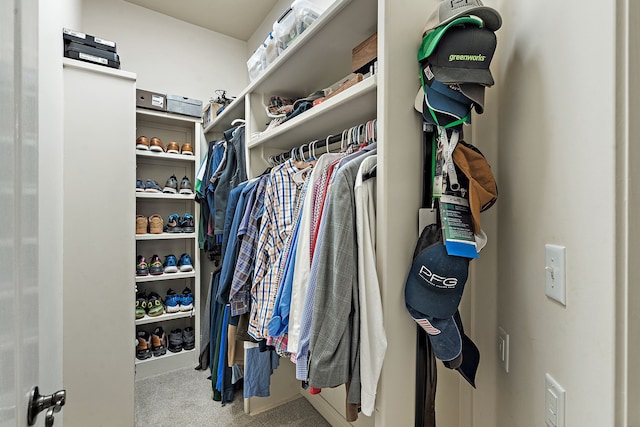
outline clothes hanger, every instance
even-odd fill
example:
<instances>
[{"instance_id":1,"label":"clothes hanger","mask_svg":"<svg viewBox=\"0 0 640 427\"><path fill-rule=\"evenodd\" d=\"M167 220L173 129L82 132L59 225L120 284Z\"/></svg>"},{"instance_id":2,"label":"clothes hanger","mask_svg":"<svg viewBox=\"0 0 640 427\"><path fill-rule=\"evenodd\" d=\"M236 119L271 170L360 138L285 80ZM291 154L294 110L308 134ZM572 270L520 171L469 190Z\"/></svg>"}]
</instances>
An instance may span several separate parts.
<instances>
[{"instance_id":1,"label":"clothes hanger","mask_svg":"<svg viewBox=\"0 0 640 427\"><path fill-rule=\"evenodd\" d=\"M246 124L246 120L237 118L238 119L234 119L231 123L232 126L239 124L242 126Z\"/></svg>"}]
</instances>

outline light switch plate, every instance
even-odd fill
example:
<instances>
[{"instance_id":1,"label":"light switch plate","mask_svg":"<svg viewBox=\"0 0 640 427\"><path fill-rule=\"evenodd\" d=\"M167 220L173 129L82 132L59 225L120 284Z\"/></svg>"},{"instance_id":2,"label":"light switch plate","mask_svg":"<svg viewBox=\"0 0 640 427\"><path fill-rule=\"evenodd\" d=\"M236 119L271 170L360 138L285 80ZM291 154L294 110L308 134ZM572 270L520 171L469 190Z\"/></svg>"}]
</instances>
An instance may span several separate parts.
<instances>
[{"instance_id":1,"label":"light switch plate","mask_svg":"<svg viewBox=\"0 0 640 427\"><path fill-rule=\"evenodd\" d=\"M507 374L509 371L509 336L503 328L499 326L498 329L497 343L498 351L498 359L499 363Z\"/></svg>"},{"instance_id":2,"label":"light switch plate","mask_svg":"<svg viewBox=\"0 0 640 427\"><path fill-rule=\"evenodd\" d=\"M552 244L545 244L545 267L546 289L546 295L566 306L566 247Z\"/></svg>"},{"instance_id":3,"label":"light switch plate","mask_svg":"<svg viewBox=\"0 0 640 427\"><path fill-rule=\"evenodd\" d=\"M565 391L550 374L546 373L545 376L545 422L548 427L565 427L565 399L566 401Z\"/></svg>"}]
</instances>

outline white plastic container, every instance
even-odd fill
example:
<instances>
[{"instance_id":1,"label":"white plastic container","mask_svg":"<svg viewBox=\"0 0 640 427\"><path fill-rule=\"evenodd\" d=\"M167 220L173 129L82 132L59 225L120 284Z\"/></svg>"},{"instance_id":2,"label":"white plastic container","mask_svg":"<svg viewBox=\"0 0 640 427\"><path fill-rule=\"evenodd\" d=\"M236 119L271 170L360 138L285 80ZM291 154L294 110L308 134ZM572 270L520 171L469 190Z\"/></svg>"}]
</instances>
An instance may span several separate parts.
<instances>
[{"instance_id":1,"label":"white plastic container","mask_svg":"<svg viewBox=\"0 0 640 427\"><path fill-rule=\"evenodd\" d=\"M325 9L317 4L307 0L294 0L291 6L296 18L296 30L298 35L302 34L314 21L318 19Z\"/></svg>"},{"instance_id":2,"label":"white plastic container","mask_svg":"<svg viewBox=\"0 0 640 427\"><path fill-rule=\"evenodd\" d=\"M261 44L247 61L247 67L249 75L250 81L255 80L260 74L264 70L263 63L263 59L265 48L264 44Z\"/></svg>"},{"instance_id":3,"label":"white plastic container","mask_svg":"<svg viewBox=\"0 0 640 427\"><path fill-rule=\"evenodd\" d=\"M287 9L273 25L273 35L277 44L279 54L281 54L293 41L298 36L296 16L292 8Z\"/></svg>"},{"instance_id":4,"label":"white plastic container","mask_svg":"<svg viewBox=\"0 0 640 427\"><path fill-rule=\"evenodd\" d=\"M277 42L272 32L270 32L264 42L265 49L264 52L264 58L265 60L263 64L264 68L265 68L269 65L278 57L279 53Z\"/></svg>"}]
</instances>

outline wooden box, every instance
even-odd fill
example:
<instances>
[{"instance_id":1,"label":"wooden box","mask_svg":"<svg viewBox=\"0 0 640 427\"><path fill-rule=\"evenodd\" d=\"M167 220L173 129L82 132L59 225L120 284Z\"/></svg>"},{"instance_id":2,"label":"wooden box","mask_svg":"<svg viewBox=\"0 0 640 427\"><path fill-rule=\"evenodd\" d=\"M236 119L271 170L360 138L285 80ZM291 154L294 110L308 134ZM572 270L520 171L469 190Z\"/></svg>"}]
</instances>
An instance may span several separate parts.
<instances>
[{"instance_id":1,"label":"wooden box","mask_svg":"<svg viewBox=\"0 0 640 427\"><path fill-rule=\"evenodd\" d=\"M352 49L352 72L363 72L362 68L369 64L377 58L377 33L374 34ZM369 70L363 70L366 72Z\"/></svg>"}]
</instances>

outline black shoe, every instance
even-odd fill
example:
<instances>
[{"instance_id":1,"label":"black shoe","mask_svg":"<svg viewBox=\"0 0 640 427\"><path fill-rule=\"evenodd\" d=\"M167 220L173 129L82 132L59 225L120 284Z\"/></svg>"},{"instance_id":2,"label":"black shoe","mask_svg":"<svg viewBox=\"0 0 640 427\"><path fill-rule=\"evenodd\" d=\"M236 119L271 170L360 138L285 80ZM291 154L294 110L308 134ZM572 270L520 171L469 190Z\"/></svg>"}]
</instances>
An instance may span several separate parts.
<instances>
[{"instance_id":1,"label":"black shoe","mask_svg":"<svg viewBox=\"0 0 640 427\"><path fill-rule=\"evenodd\" d=\"M168 351L175 353L182 351L183 347L183 334L181 329L175 329L170 332L169 337Z\"/></svg>"},{"instance_id":2,"label":"black shoe","mask_svg":"<svg viewBox=\"0 0 640 427\"><path fill-rule=\"evenodd\" d=\"M183 345L183 349L186 350L193 350L195 347L195 338L194 329L191 327L186 327L182 332Z\"/></svg>"}]
</instances>

